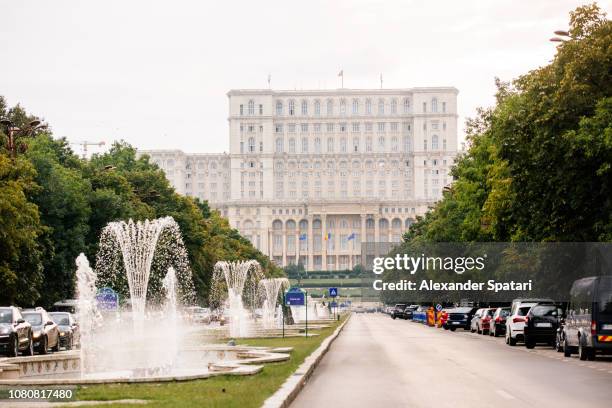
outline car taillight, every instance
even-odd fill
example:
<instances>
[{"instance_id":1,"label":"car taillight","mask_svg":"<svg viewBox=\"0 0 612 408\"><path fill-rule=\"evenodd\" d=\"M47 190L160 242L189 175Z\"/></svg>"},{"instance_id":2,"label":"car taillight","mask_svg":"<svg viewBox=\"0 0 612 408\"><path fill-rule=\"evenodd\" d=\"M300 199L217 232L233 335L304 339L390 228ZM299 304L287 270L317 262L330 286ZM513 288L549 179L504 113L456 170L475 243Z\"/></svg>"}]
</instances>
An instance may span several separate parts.
<instances>
[{"instance_id":1,"label":"car taillight","mask_svg":"<svg viewBox=\"0 0 612 408\"><path fill-rule=\"evenodd\" d=\"M512 321L514 322L512 323L525 322L525 318L521 317L514 317Z\"/></svg>"},{"instance_id":2,"label":"car taillight","mask_svg":"<svg viewBox=\"0 0 612 408\"><path fill-rule=\"evenodd\" d=\"M499 316L495 318L495 322L497 323L501 322L501 318Z\"/></svg>"},{"instance_id":3,"label":"car taillight","mask_svg":"<svg viewBox=\"0 0 612 408\"><path fill-rule=\"evenodd\" d=\"M597 327L596 321L592 321L591 324L591 335L596 335Z\"/></svg>"},{"instance_id":4,"label":"car taillight","mask_svg":"<svg viewBox=\"0 0 612 408\"><path fill-rule=\"evenodd\" d=\"M491 319L489 318L491 317L487 316L483 318L483 322L487 322Z\"/></svg>"},{"instance_id":5,"label":"car taillight","mask_svg":"<svg viewBox=\"0 0 612 408\"><path fill-rule=\"evenodd\" d=\"M525 316L524 320L526 325L528 324L529 318L528 316Z\"/></svg>"}]
</instances>

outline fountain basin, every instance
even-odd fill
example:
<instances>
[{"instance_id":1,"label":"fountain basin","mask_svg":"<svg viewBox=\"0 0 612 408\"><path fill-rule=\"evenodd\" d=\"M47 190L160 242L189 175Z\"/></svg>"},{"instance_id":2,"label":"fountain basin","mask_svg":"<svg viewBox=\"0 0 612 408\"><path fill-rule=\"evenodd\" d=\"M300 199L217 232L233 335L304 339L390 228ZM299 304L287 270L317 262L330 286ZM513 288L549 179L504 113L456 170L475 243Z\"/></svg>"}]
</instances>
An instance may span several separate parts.
<instances>
[{"instance_id":1,"label":"fountain basin","mask_svg":"<svg viewBox=\"0 0 612 408\"><path fill-rule=\"evenodd\" d=\"M78 352L64 352L52 355L8 358L0 359L0 385L79 385L90 384L135 383L184 381L207 378L220 375L252 375L260 372L264 366L260 364L285 361L290 358L287 349L278 350L267 348L218 345L209 345L201 347L191 347L181 350L179 356L182 363L180 368L173 369L163 372L146 375L135 371L121 370L113 370L88 373L81 377L80 372L80 357Z\"/></svg>"}]
</instances>

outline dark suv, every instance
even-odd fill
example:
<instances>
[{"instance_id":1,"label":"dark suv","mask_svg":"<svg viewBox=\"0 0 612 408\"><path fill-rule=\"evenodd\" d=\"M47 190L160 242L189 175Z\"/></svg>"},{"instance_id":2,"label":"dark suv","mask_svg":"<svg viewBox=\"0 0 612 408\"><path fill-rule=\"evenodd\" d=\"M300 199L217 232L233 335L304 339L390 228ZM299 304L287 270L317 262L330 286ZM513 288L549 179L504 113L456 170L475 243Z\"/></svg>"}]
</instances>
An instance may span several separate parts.
<instances>
[{"instance_id":1,"label":"dark suv","mask_svg":"<svg viewBox=\"0 0 612 408\"><path fill-rule=\"evenodd\" d=\"M30 324L24 320L18 308L10 306L11 307L0 307L0 351L5 351L9 356L16 357L21 350L26 355L33 356L33 332Z\"/></svg>"},{"instance_id":2,"label":"dark suv","mask_svg":"<svg viewBox=\"0 0 612 408\"><path fill-rule=\"evenodd\" d=\"M564 324L562 336L563 340L563 350L566 357L577 351L581 360L593 360L597 352L612 353L612 276L602 276L584 278L574 282L570 292L570 301L566 318Z\"/></svg>"},{"instance_id":3,"label":"dark suv","mask_svg":"<svg viewBox=\"0 0 612 408\"><path fill-rule=\"evenodd\" d=\"M398 304L396 304L391 314L392 319L400 318L404 318L404 311L407 305L402 303Z\"/></svg>"},{"instance_id":4,"label":"dark suv","mask_svg":"<svg viewBox=\"0 0 612 408\"><path fill-rule=\"evenodd\" d=\"M562 309L554 304L546 303L536 305L531 308L525 317L524 336L524 340L526 348L531 349L535 347L536 343L546 343L551 346L554 346L556 342L557 331L562 317Z\"/></svg>"}]
</instances>

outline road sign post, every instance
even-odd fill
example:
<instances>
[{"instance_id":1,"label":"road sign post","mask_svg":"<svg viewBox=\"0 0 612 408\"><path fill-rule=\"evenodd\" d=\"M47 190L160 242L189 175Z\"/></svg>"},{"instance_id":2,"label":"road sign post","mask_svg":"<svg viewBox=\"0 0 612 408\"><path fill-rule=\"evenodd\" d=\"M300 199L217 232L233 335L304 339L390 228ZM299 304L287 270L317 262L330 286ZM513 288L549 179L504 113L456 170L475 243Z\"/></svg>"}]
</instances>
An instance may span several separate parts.
<instances>
[{"instance_id":1,"label":"road sign post","mask_svg":"<svg viewBox=\"0 0 612 408\"><path fill-rule=\"evenodd\" d=\"M334 312L334 318L337 318L338 315L336 298L339 296L339 292L337 287L330 287L329 290L329 295L332 299L332 303L331 305L332 309Z\"/></svg>"},{"instance_id":2,"label":"road sign post","mask_svg":"<svg viewBox=\"0 0 612 408\"><path fill-rule=\"evenodd\" d=\"M305 295L305 318L306 322L305 325L305 336L307 339L308 335L308 312L307 297L307 293L308 292L304 291Z\"/></svg>"},{"instance_id":3,"label":"road sign post","mask_svg":"<svg viewBox=\"0 0 612 408\"><path fill-rule=\"evenodd\" d=\"M305 321L306 319L305 331L306 337L308 333L308 312L307 297L308 295L306 291L298 287L291 287L285 294L284 298L286 305L293 306L305 306Z\"/></svg>"}]
</instances>

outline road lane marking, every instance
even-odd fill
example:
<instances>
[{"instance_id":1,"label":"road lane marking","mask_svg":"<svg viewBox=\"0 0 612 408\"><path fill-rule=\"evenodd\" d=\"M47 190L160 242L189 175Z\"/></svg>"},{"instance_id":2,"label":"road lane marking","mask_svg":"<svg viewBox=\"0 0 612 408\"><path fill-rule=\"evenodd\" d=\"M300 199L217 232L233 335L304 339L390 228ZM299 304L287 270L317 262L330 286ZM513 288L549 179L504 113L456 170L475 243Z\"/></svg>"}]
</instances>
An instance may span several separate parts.
<instances>
[{"instance_id":1,"label":"road lane marking","mask_svg":"<svg viewBox=\"0 0 612 408\"><path fill-rule=\"evenodd\" d=\"M515 397L505 391L501 389L497 389L496 391L499 395L508 400L514 400L515 398Z\"/></svg>"}]
</instances>

